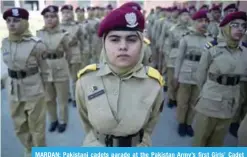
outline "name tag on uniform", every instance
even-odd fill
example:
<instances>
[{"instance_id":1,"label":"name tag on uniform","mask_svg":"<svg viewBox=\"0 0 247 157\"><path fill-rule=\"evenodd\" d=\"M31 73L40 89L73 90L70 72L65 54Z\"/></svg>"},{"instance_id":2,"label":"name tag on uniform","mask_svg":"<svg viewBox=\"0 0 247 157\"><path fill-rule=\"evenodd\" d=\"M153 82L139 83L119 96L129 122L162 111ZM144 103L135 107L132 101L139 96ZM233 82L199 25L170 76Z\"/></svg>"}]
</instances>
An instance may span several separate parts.
<instances>
[{"instance_id":1,"label":"name tag on uniform","mask_svg":"<svg viewBox=\"0 0 247 157\"><path fill-rule=\"evenodd\" d=\"M88 100L91 100L105 93L104 89L103 89L101 90L100 90L88 96Z\"/></svg>"}]
</instances>

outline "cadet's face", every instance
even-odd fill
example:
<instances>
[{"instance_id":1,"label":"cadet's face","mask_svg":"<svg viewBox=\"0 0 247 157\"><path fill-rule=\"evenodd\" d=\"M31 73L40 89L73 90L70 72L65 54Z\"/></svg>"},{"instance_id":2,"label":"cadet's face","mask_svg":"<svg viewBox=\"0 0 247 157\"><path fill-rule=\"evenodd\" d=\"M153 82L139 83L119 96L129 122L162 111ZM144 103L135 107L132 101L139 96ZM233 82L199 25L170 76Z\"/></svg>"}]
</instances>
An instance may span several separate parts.
<instances>
[{"instance_id":1,"label":"cadet's face","mask_svg":"<svg viewBox=\"0 0 247 157\"><path fill-rule=\"evenodd\" d=\"M185 12L181 14L180 17L181 21L184 22L189 22L190 18L189 13Z\"/></svg>"},{"instance_id":2,"label":"cadet's face","mask_svg":"<svg viewBox=\"0 0 247 157\"><path fill-rule=\"evenodd\" d=\"M58 23L58 15L55 13L47 12L46 14L45 12L44 19L45 25L46 27L51 28L55 27Z\"/></svg>"},{"instance_id":3,"label":"cadet's face","mask_svg":"<svg viewBox=\"0 0 247 157\"><path fill-rule=\"evenodd\" d=\"M7 25L9 32L13 33L13 34L17 33L21 31L23 26L21 24L21 20L23 19L14 17L8 17L6 20Z\"/></svg>"},{"instance_id":4,"label":"cadet's face","mask_svg":"<svg viewBox=\"0 0 247 157\"><path fill-rule=\"evenodd\" d=\"M206 33L207 31L208 23L209 23L208 19L204 18L200 18L202 19L198 19L197 22L196 28L199 32Z\"/></svg>"},{"instance_id":5,"label":"cadet's face","mask_svg":"<svg viewBox=\"0 0 247 157\"><path fill-rule=\"evenodd\" d=\"M68 21L66 20L71 20L73 17L73 12L71 10L65 9L62 11L62 16L63 20Z\"/></svg>"},{"instance_id":6,"label":"cadet's face","mask_svg":"<svg viewBox=\"0 0 247 157\"><path fill-rule=\"evenodd\" d=\"M247 24L244 20L242 20L238 19L233 21L229 24L231 28L231 35L233 39L238 41L241 40L244 35L246 30Z\"/></svg>"},{"instance_id":7,"label":"cadet's face","mask_svg":"<svg viewBox=\"0 0 247 157\"><path fill-rule=\"evenodd\" d=\"M215 11L212 11L212 16L213 16L215 20L219 20L221 16L221 12L217 10L213 10Z\"/></svg>"},{"instance_id":8,"label":"cadet's face","mask_svg":"<svg viewBox=\"0 0 247 157\"><path fill-rule=\"evenodd\" d=\"M140 56L141 48L141 41L137 33L138 32L130 31L110 31L107 35L105 39L105 45L106 53L110 63L114 66L115 66L119 68L125 68L134 66L138 61Z\"/></svg>"},{"instance_id":9,"label":"cadet's face","mask_svg":"<svg viewBox=\"0 0 247 157\"><path fill-rule=\"evenodd\" d=\"M190 11L190 15L193 16L196 11L195 9L191 9Z\"/></svg>"}]
</instances>

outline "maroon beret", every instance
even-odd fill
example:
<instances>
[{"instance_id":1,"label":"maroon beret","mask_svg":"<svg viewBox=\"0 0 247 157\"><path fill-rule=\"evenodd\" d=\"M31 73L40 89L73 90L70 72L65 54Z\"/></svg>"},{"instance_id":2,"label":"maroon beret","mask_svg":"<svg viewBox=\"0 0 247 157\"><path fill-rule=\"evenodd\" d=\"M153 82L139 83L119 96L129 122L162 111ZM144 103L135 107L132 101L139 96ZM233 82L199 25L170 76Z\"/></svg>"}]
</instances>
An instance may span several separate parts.
<instances>
[{"instance_id":1,"label":"maroon beret","mask_svg":"<svg viewBox=\"0 0 247 157\"><path fill-rule=\"evenodd\" d=\"M206 10L200 10L198 11L197 12L193 14L192 19L193 20L201 19L204 18L208 19L207 13L209 12Z\"/></svg>"},{"instance_id":2,"label":"maroon beret","mask_svg":"<svg viewBox=\"0 0 247 157\"><path fill-rule=\"evenodd\" d=\"M29 13L26 9L22 8L18 8L14 7L16 8L11 8L7 10L3 13L3 19L6 20L8 16L9 17L15 17L24 19L28 20L29 18Z\"/></svg>"},{"instance_id":3,"label":"maroon beret","mask_svg":"<svg viewBox=\"0 0 247 157\"><path fill-rule=\"evenodd\" d=\"M60 10L61 11L63 11L65 9L73 11L73 6L71 5L63 5Z\"/></svg>"},{"instance_id":4,"label":"maroon beret","mask_svg":"<svg viewBox=\"0 0 247 157\"><path fill-rule=\"evenodd\" d=\"M59 7L54 5L50 5L43 9L42 13L41 11L41 15L43 15L48 12L54 13L58 13L59 8L57 8Z\"/></svg>"},{"instance_id":5,"label":"maroon beret","mask_svg":"<svg viewBox=\"0 0 247 157\"><path fill-rule=\"evenodd\" d=\"M201 6L200 9L206 8L207 10L209 7L209 6L205 4Z\"/></svg>"},{"instance_id":6,"label":"maroon beret","mask_svg":"<svg viewBox=\"0 0 247 157\"><path fill-rule=\"evenodd\" d=\"M177 6L175 6L171 8L172 13L174 11L178 11L178 10Z\"/></svg>"},{"instance_id":7,"label":"maroon beret","mask_svg":"<svg viewBox=\"0 0 247 157\"><path fill-rule=\"evenodd\" d=\"M194 5L190 5L192 6L189 6L189 10L196 9Z\"/></svg>"},{"instance_id":8,"label":"maroon beret","mask_svg":"<svg viewBox=\"0 0 247 157\"><path fill-rule=\"evenodd\" d=\"M124 3L121 7L132 7L134 9L141 11L142 9L140 5L138 3L134 2L126 2L128 3Z\"/></svg>"},{"instance_id":9,"label":"maroon beret","mask_svg":"<svg viewBox=\"0 0 247 157\"><path fill-rule=\"evenodd\" d=\"M137 30L143 32L145 25L145 21L143 16L141 12L134 9L130 7L121 7L119 8L114 10L107 15L102 21L99 26L98 31L98 36L101 37L106 33L107 33L112 30Z\"/></svg>"},{"instance_id":10,"label":"maroon beret","mask_svg":"<svg viewBox=\"0 0 247 157\"><path fill-rule=\"evenodd\" d=\"M227 11L229 9L234 9L238 10L238 9L235 3L234 3L227 5L224 9L223 11Z\"/></svg>"},{"instance_id":11,"label":"maroon beret","mask_svg":"<svg viewBox=\"0 0 247 157\"><path fill-rule=\"evenodd\" d=\"M167 10L167 12L172 12L172 8L170 7L168 7Z\"/></svg>"},{"instance_id":12,"label":"maroon beret","mask_svg":"<svg viewBox=\"0 0 247 157\"><path fill-rule=\"evenodd\" d=\"M213 5L211 9L209 10L212 11L218 11L216 10L221 11L221 6L219 5Z\"/></svg>"},{"instance_id":13,"label":"maroon beret","mask_svg":"<svg viewBox=\"0 0 247 157\"><path fill-rule=\"evenodd\" d=\"M186 12L189 13L189 11L185 8L179 10L179 15Z\"/></svg>"},{"instance_id":14,"label":"maroon beret","mask_svg":"<svg viewBox=\"0 0 247 157\"><path fill-rule=\"evenodd\" d=\"M95 7L87 7L87 10L95 10Z\"/></svg>"},{"instance_id":15,"label":"maroon beret","mask_svg":"<svg viewBox=\"0 0 247 157\"><path fill-rule=\"evenodd\" d=\"M110 10L113 10L113 8L111 4L108 4L106 8Z\"/></svg>"},{"instance_id":16,"label":"maroon beret","mask_svg":"<svg viewBox=\"0 0 247 157\"><path fill-rule=\"evenodd\" d=\"M78 7L75 9L75 13L76 12L80 11L85 12L85 9L83 8Z\"/></svg>"},{"instance_id":17,"label":"maroon beret","mask_svg":"<svg viewBox=\"0 0 247 157\"><path fill-rule=\"evenodd\" d=\"M226 25L232 21L236 19L241 19L245 21L247 21L247 19L246 12L240 11L239 12L235 12L231 13L224 17L224 18L221 22L219 26L222 27Z\"/></svg>"}]
</instances>

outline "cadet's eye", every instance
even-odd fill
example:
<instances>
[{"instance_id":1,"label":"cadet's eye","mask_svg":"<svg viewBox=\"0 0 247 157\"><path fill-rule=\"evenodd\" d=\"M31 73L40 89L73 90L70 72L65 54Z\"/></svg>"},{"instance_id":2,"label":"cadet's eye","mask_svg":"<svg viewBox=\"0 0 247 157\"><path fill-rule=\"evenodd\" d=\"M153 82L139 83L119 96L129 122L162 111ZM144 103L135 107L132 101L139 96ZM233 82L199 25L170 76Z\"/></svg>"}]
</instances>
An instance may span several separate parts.
<instances>
[{"instance_id":1,"label":"cadet's eye","mask_svg":"<svg viewBox=\"0 0 247 157\"><path fill-rule=\"evenodd\" d=\"M118 38L111 38L110 41L115 42L117 42L121 40Z\"/></svg>"},{"instance_id":2,"label":"cadet's eye","mask_svg":"<svg viewBox=\"0 0 247 157\"><path fill-rule=\"evenodd\" d=\"M237 23L232 23L231 22L230 27L237 28L239 27L239 24Z\"/></svg>"},{"instance_id":3,"label":"cadet's eye","mask_svg":"<svg viewBox=\"0 0 247 157\"><path fill-rule=\"evenodd\" d=\"M20 19L18 18L14 18L13 22L20 22Z\"/></svg>"},{"instance_id":4,"label":"cadet's eye","mask_svg":"<svg viewBox=\"0 0 247 157\"><path fill-rule=\"evenodd\" d=\"M137 38L133 37L129 38L127 38L127 41L130 42L136 42L137 40Z\"/></svg>"}]
</instances>

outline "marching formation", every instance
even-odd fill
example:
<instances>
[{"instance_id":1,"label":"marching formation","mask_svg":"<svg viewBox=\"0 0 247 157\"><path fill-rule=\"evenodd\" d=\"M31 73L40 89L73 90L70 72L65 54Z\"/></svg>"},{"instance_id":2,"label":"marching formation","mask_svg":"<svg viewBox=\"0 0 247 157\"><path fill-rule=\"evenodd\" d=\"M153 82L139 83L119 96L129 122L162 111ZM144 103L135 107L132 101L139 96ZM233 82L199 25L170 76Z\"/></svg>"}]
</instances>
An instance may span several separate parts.
<instances>
[{"instance_id":1,"label":"marching formation","mask_svg":"<svg viewBox=\"0 0 247 157\"><path fill-rule=\"evenodd\" d=\"M9 80L8 78L7 88L12 117L16 134L25 148L25 156L31 156L31 147L46 146L45 135L46 111L49 116L49 125L47 129L51 132L57 131L62 134L66 130L68 121L68 102L72 102L73 106L77 108L84 129L85 135L83 146L125 147L146 146L152 146L151 135L165 104L170 108L176 108L178 125L176 130L179 136L183 137L187 135L193 138L192 146L222 146L226 135L228 131L238 139L238 146L247 146L247 21L246 12L239 11L235 3L214 4L210 7L205 4L197 10L193 5L187 8L179 8L175 6L167 8L155 7L146 18L140 4L133 2L128 2L115 9L110 5L105 8L99 7L75 8L71 5L64 5L60 8L54 5L48 6L41 11L44 21L44 26L33 35L29 32L29 12L23 8L11 8L5 11L3 15L10 35L2 40L2 58L8 69ZM164 104L165 95L166 91L169 100ZM58 14L60 11L62 16L60 21ZM85 12L89 14L85 19ZM74 18L74 11L77 18Z\"/></svg>"}]
</instances>

